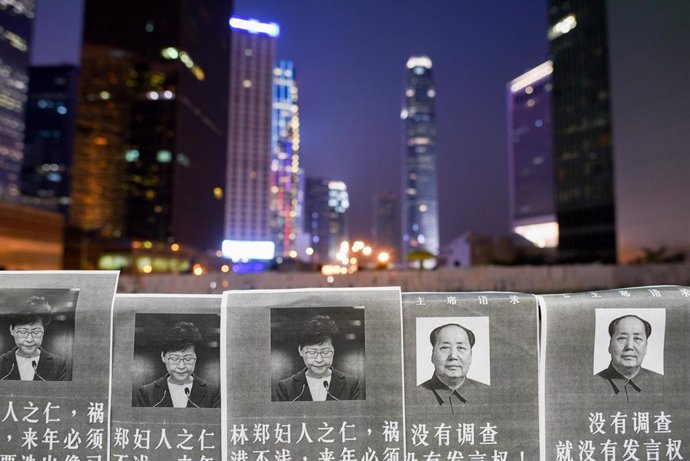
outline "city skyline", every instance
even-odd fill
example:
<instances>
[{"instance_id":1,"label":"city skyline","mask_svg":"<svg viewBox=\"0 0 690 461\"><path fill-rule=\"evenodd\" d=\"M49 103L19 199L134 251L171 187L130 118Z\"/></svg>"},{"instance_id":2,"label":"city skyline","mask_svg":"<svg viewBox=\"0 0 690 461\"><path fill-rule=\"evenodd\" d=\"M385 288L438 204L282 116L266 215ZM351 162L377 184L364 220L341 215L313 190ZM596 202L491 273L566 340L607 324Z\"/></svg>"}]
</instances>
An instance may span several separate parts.
<instances>
[{"instance_id":1,"label":"city skyline","mask_svg":"<svg viewBox=\"0 0 690 461\"><path fill-rule=\"evenodd\" d=\"M277 59L291 59L299 69L301 141L301 160L306 176L331 178L346 181L351 195L351 237L369 237L372 224L372 196L387 191L401 192L403 130L399 115L406 82L405 63L411 54L428 54L435 63L436 88L445 98L437 100L438 125L439 177L441 245L468 229L491 233L505 233L508 228L508 205L505 129L504 87L508 80L543 61L546 55L546 2L509 2L475 5L445 1L419 8L419 2L410 1L369 3L356 1L343 5L330 6L309 0L289 3L259 0L234 2L234 15L279 23L282 32L277 42ZM64 40L58 33L38 32L33 63L69 61L71 52L55 48L55 41ZM38 3L38 15L55 6L44 0ZM79 14L78 0L72 0L64 6ZM523 46L515 50L513 37L519 37ZM376 168L369 162L373 157L377 160Z\"/></svg>"},{"instance_id":2,"label":"city skyline","mask_svg":"<svg viewBox=\"0 0 690 461\"><path fill-rule=\"evenodd\" d=\"M348 182L352 201L351 227L355 237L368 234L371 218L371 196L379 191L399 191L401 148L399 110L404 80L401 65L409 55L426 53L434 60L438 91L446 93L438 100L439 136L439 165L441 245L468 229L486 233L501 233L507 231L508 215L505 84L547 58L548 7L545 2L495 2L479 5L441 1L419 8L420 2L378 2L374 5L356 1L327 6L306 0L288 4L271 0L235 1L234 14L281 23L282 31L276 58L291 58L300 69L302 154L306 175L333 177ZM683 127L687 127L689 61L677 58L686 55L689 31L682 20L690 11L690 4L668 0L654 8L641 1L609 3L612 78L613 132L616 156L634 156L636 162L616 162L617 198L626 198L626 206L618 221L648 223L653 215L655 233L639 229L635 238L644 238L649 249L662 243L654 234L673 240L671 223L689 219L676 217L687 197L688 186L679 175L689 165ZM55 2L39 1L32 64L75 63L81 28L78 0ZM664 160L653 166L645 152L653 152ZM632 240L622 246L637 252L641 247ZM47 33L46 19L59 25ZM64 13L72 7L74 19L65 20ZM73 50L63 45L70 36ZM372 167L370 159L377 159L377 167ZM625 76L635 73L634 81Z\"/></svg>"}]
</instances>

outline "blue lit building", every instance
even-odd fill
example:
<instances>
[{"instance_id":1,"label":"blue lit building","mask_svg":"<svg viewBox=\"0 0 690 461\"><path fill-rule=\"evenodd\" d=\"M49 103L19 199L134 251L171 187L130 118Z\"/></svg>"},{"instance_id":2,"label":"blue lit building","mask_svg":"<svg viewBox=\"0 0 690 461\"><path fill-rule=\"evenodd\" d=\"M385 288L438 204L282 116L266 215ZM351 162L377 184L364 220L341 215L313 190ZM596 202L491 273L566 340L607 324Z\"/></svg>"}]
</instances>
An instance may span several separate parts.
<instances>
[{"instance_id":1,"label":"blue lit building","mask_svg":"<svg viewBox=\"0 0 690 461\"><path fill-rule=\"evenodd\" d=\"M295 70L292 61L280 60L274 69L273 89L272 144L271 173L271 224L276 256L293 258L297 258L297 238L300 231L298 224L301 211L301 204L299 194L300 173L299 160L300 133L298 103L298 90L295 80Z\"/></svg>"},{"instance_id":2,"label":"blue lit building","mask_svg":"<svg viewBox=\"0 0 690 461\"><path fill-rule=\"evenodd\" d=\"M435 90L433 82L432 61L428 56L411 56L407 62L407 86L405 92L405 101L401 114L404 125L404 144L403 215L403 255L409 256L413 253L429 253L437 257L439 250L439 231L436 159ZM428 263L435 264L430 259Z\"/></svg>"},{"instance_id":3,"label":"blue lit building","mask_svg":"<svg viewBox=\"0 0 690 461\"><path fill-rule=\"evenodd\" d=\"M20 176L23 153L24 122L25 104L27 99L29 51L35 6L35 0L17 0L9 2L0 2L0 169L0 200L16 201L20 194Z\"/></svg>"},{"instance_id":4,"label":"blue lit building","mask_svg":"<svg viewBox=\"0 0 690 461\"><path fill-rule=\"evenodd\" d=\"M552 144L551 115L551 94L553 87L551 80L553 69L552 63L547 61L517 77L508 83L506 91L508 124L508 144L510 211L511 229L540 247L556 247L558 243L558 224L556 220Z\"/></svg>"},{"instance_id":5,"label":"blue lit building","mask_svg":"<svg viewBox=\"0 0 690 461\"><path fill-rule=\"evenodd\" d=\"M233 17L230 21L231 34L228 126L225 201L225 217L224 240L239 243L231 248L251 247L258 243L273 243L274 237L271 224L271 198L272 127L275 51L279 28L277 24ZM232 254L225 255L232 258Z\"/></svg>"}]
</instances>

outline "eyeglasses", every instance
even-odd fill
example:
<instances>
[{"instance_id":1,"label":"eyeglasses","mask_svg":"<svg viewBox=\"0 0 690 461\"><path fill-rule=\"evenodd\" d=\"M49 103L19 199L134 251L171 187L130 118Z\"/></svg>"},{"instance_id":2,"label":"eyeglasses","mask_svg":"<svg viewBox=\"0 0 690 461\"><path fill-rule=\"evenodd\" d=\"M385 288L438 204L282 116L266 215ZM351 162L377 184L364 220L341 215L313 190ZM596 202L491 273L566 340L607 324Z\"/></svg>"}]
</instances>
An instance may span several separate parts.
<instances>
[{"instance_id":1,"label":"eyeglasses","mask_svg":"<svg viewBox=\"0 0 690 461\"><path fill-rule=\"evenodd\" d=\"M167 356L166 359L167 362L172 365L177 365L182 361L183 361L185 365L192 365L196 362L197 358L192 356L187 356L183 357L177 356Z\"/></svg>"},{"instance_id":2,"label":"eyeglasses","mask_svg":"<svg viewBox=\"0 0 690 461\"><path fill-rule=\"evenodd\" d=\"M305 350L303 351L306 356L311 359L313 359L317 357L317 355L321 355L323 358L327 359L332 357L334 353L334 350L330 349L326 350Z\"/></svg>"},{"instance_id":3,"label":"eyeglasses","mask_svg":"<svg viewBox=\"0 0 690 461\"><path fill-rule=\"evenodd\" d=\"M26 337L30 335L35 338L41 338L44 334L44 330L40 329L30 329L32 330L20 328L15 330L16 334L21 337Z\"/></svg>"}]
</instances>

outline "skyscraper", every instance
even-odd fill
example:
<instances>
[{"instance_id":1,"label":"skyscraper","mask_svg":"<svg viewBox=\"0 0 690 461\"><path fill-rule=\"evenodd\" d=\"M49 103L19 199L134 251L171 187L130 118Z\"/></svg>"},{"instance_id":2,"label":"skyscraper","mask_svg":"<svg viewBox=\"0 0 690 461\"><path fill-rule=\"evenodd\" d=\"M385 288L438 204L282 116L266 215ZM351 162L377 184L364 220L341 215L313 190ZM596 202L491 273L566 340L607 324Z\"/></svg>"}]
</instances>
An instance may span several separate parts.
<instances>
[{"instance_id":1,"label":"skyscraper","mask_svg":"<svg viewBox=\"0 0 690 461\"><path fill-rule=\"evenodd\" d=\"M298 101L298 90L295 79L294 64L290 61L281 60L274 68L273 89L272 148L271 171L271 222L276 256L297 258L297 237L301 230L298 226L298 219L301 212L301 205L299 194L300 173L299 158L300 135Z\"/></svg>"},{"instance_id":2,"label":"skyscraper","mask_svg":"<svg viewBox=\"0 0 690 461\"><path fill-rule=\"evenodd\" d=\"M552 63L547 61L517 77L508 83L506 93L507 101L510 211L511 229L541 247L555 247L558 243L558 224L556 223L552 150L551 113L551 94L553 87L551 76L553 69Z\"/></svg>"},{"instance_id":3,"label":"skyscraper","mask_svg":"<svg viewBox=\"0 0 690 461\"><path fill-rule=\"evenodd\" d=\"M25 125L24 119L25 105L27 99L29 51L35 7L35 0L17 0L9 2L0 2L0 169L0 200L17 200L20 194L20 174L23 155L23 141Z\"/></svg>"},{"instance_id":4,"label":"skyscraper","mask_svg":"<svg viewBox=\"0 0 690 461\"><path fill-rule=\"evenodd\" d=\"M407 84L401 117L404 122L404 160L403 247L403 256L408 256L412 253L428 253L437 257L439 251L438 195L437 188L436 159L435 91L433 80L432 61L428 56L411 56L407 62Z\"/></svg>"},{"instance_id":5,"label":"skyscraper","mask_svg":"<svg viewBox=\"0 0 690 461\"><path fill-rule=\"evenodd\" d=\"M114 238L143 239L166 243L180 243L201 250L220 249L223 227L223 208L229 65L229 33L227 23L231 10L231 2L220 0L197 2L190 0L174 0L167 2L139 2L132 0L86 0L80 88L80 97L73 171L73 202L70 218L71 224L83 232Z\"/></svg>"},{"instance_id":6,"label":"skyscraper","mask_svg":"<svg viewBox=\"0 0 690 461\"><path fill-rule=\"evenodd\" d=\"M271 159L273 82L276 40L279 34L279 25L233 17L230 22L232 32L230 56L231 69L230 82L227 152L227 167L225 199L225 224L224 239L251 245L257 242L274 242L271 227Z\"/></svg>"},{"instance_id":7,"label":"skyscraper","mask_svg":"<svg viewBox=\"0 0 690 461\"><path fill-rule=\"evenodd\" d=\"M549 30L550 52L553 63L553 146L556 187L556 212L559 229L559 253L561 260L568 262L589 261L616 262L616 246L613 151L611 125L606 5L605 0L574 2L566 0L549 0Z\"/></svg>"},{"instance_id":8,"label":"skyscraper","mask_svg":"<svg viewBox=\"0 0 690 461\"><path fill-rule=\"evenodd\" d=\"M71 172L76 124L76 111L78 87L78 69L72 65L30 67L29 91L26 113L26 127L24 157L22 169L22 195L25 201L41 208L60 211L66 216L69 209L71 186Z\"/></svg>"},{"instance_id":9,"label":"skyscraper","mask_svg":"<svg viewBox=\"0 0 690 461\"><path fill-rule=\"evenodd\" d=\"M306 178L305 214L305 232L311 233L311 247L313 251L312 260L318 264L326 264L336 262L341 242L348 240L347 213L349 206L349 198L345 182L324 178Z\"/></svg>"},{"instance_id":10,"label":"skyscraper","mask_svg":"<svg viewBox=\"0 0 690 461\"><path fill-rule=\"evenodd\" d=\"M401 228L400 223L400 202L398 194L387 192L376 194L373 199L373 242L378 251L385 250L390 254L392 262L400 259L399 255L401 243L400 242L400 232Z\"/></svg>"}]
</instances>

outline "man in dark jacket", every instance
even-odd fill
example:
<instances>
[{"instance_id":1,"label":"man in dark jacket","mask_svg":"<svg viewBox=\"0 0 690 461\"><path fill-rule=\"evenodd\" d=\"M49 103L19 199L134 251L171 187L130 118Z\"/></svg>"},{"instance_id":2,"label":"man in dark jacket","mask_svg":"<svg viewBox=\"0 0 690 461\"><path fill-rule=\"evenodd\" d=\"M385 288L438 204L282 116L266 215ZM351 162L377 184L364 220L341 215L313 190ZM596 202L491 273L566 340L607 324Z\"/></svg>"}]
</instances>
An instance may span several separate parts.
<instances>
[{"instance_id":1,"label":"man in dark jacket","mask_svg":"<svg viewBox=\"0 0 690 461\"><path fill-rule=\"evenodd\" d=\"M469 329L459 324L449 323L435 328L430 335L430 341L433 347L431 359L435 369L433 377L418 386L421 392L428 394L427 401L429 405L438 406L448 413L453 414L459 414L460 409L466 405L487 404L488 386L468 378L467 374L472 363L472 349L475 343L474 333Z\"/></svg>"},{"instance_id":2,"label":"man in dark jacket","mask_svg":"<svg viewBox=\"0 0 690 461\"><path fill-rule=\"evenodd\" d=\"M346 375L342 372L332 367L335 351L334 343L339 333L336 323L330 317L323 315L318 315L305 322L300 330L298 342L298 352L305 364L305 368L293 375L280 381L275 392L274 400L281 401L295 401L358 400L363 399L358 380Z\"/></svg>"},{"instance_id":3,"label":"man in dark jacket","mask_svg":"<svg viewBox=\"0 0 690 461\"><path fill-rule=\"evenodd\" d=\"M220 393L218 387L194 375L195 365L197 360L196 349L201 341L202 337L197 327L192 322L178 322L163 340L161 351L161 360L165 364L167 371L166 375L154 381L139 388L133 400L133 406L138 407L210 408L218 408L220 404Z\"/></svg>"},{"instance_id":4,"label":"man in dark jacket","mask_svg":"<svg viewBox=\"0 0 690 461\"><path fill-rule=\"evenodd\" d=\"M44 297L33 296L24 301L22 313L10 316L9 324L10 332L15 342L16 347L0 356L0 380L45 381L63 381L67 379L67 365L66 360L41 348L46 328L50 323L52 309Z\"/></svg>"}]
</instances>

